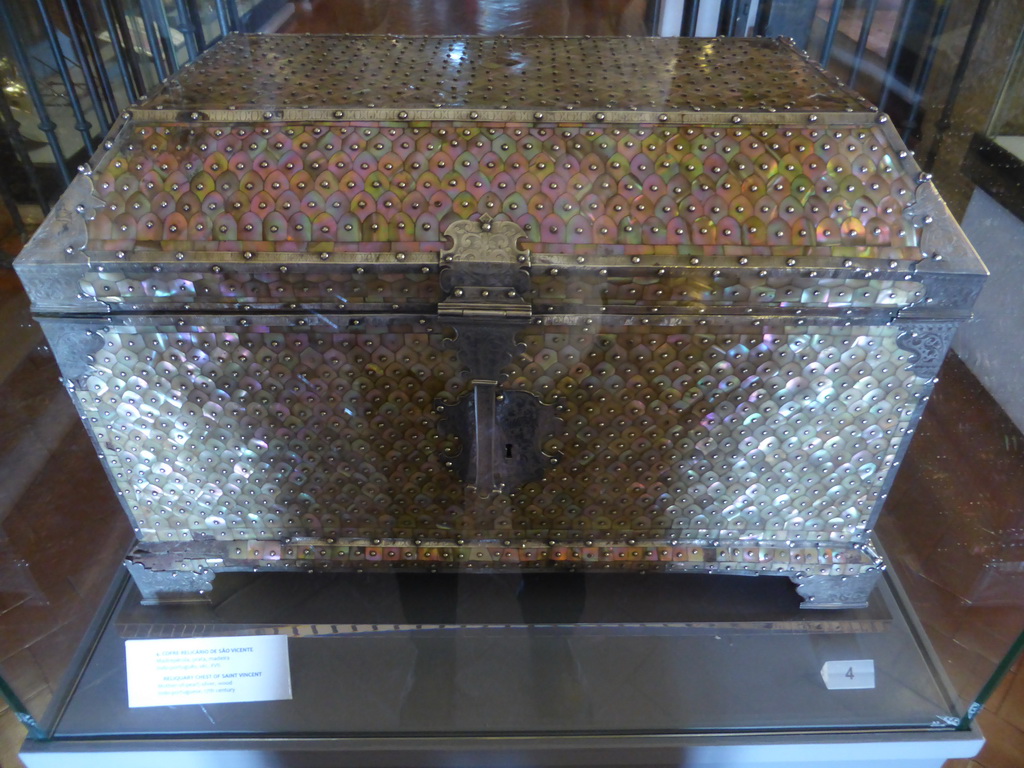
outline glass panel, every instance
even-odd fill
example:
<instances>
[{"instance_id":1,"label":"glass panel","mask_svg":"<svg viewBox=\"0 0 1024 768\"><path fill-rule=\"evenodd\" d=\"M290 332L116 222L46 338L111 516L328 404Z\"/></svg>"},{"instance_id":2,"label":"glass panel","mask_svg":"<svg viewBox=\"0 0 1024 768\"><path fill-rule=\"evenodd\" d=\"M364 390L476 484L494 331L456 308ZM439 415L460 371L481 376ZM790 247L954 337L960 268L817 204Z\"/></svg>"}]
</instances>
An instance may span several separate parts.
<instances>
[{"instance_id":1,"label":"glass panel","mask_svg":"<svg viewBox=\"0 0 1024 768\"><path fill-rule=\"evenodd\" d=\"M1005 79L999 101L991 121L988 133L1005 149L1024 161L1024 86L1024 51L1021 40L1018 40L1012 66Z\"/></svg>"},{"instance_id":2,"label":"glass panel","mask_svg":"<svg viewBox=\"0 0 1024 768\"><path fill-rule=\"evenodd\" d=\"M60 382L60 375L37 324L29 319L27 301L10 271L5 270L1 306L5 340L0 361L0 422L4 438L0 455L0 649L0 672L32 717L41 722L66 676L133 535L96 455L95 450Z\"/></svg>"},{"instance_id":3,"label":"glass panel","mask_svg":"<svg viewBox=\"0 0 1024 768\"><path fill-rule=\"evenodd\" d=\"M53 106L54 132L23 130L43 200L62 187L61 168L84 157L104 118L217 41L228 28L403 34L634 35L632 40L557 43L603 55L551 54L556 43L399 40L362 66L308 38L297 55L276 38L236 41L212 56L213 95L190 102L192 69L134 118L138 124L69 191L70 248L45 229L23 273L54 353L50 354L11 270L4 269L0 372L0 670L15 708L53 738L243 734L568 734L964 728L1012 662L1024 625L1020 465L1024 408L1017 393L1020 212L979 164L975 131L1011 152L1021 63L992 41L1020 40L1020 14L988 4L882 0L601 4L601 13L577 13L549 3L299 5L205 0L128 0L70 5L71 27L23 12L1 76L9 105L38 123L42 106ZM290 636L294 701L162 711L126 707L125 640L275 633ZM884 121L827 75L770 59L786 43L634 39L672 28L790 35L892 116ZM826 661L873 661L876 685L837 702L818 672ZM979 280L971 253L899 137L930 173L993 272L968 318ZM67 93L50 105L63 73L35 71L56 38L87 129ZM298 98L308 112L263 116L268 100ZM264 70L294 55L310 64L285 78ZM136 538L145 545L130 554L136 585L118 567ZM204 591L208 605L165 604Z\"/></svg>"},{"instance_id":4,"label":"glass panel","mask_svg":"<svg viewBox=\"0 0 1024 768\"><path fill-rule=\"evenodd\" d=\"M218 584L210 608L141 607L137 592L127 589L60 724L63 735L258 733L296 734L523 733L677 733L751 729L788 729L796 721L807 727L928 727L951 715L950 705L888 585L880 589L869 608L828 618L802 610L784 580L678 575L533 574L447 575L280 575L276 578L230 577ZM176 708L154 722L151 711L124 707L124 639L138 637L204 635L283 633L290 636L293 689L303 692L290 702ZM838 712L818 672L827 660L874 659L877 688L850 692ZM492 707L494 691L502 691L503 706Z\"/></svg>"}]
</instances>

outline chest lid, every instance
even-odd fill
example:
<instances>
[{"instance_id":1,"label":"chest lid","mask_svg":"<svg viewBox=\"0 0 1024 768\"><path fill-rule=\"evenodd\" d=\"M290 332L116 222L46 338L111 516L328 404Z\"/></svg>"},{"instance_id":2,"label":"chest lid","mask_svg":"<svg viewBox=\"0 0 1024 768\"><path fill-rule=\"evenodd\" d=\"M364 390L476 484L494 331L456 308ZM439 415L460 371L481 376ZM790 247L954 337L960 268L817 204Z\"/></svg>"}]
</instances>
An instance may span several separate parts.
<instances>
[{"instance_id":1,"label":"chest lid","mask_svg":"<svg viewBox=\"0 0 1024 768\"><path fill-rule=\"evenodd\" d=\"M19 259L19 270L39 311L262 308L412 311L460 305L444 286L445 262L482 261L457 244L502 233L514 243L497 261L518 258L516 303L535 313L600 307L610 311L701 311L962 312L968 308L985 269L884 115L781 40L663 38L528 38L234 35L184 68L147 100L129 110ZM470 297L484 311L497 295Z\"/></svg>"}]
</instances>

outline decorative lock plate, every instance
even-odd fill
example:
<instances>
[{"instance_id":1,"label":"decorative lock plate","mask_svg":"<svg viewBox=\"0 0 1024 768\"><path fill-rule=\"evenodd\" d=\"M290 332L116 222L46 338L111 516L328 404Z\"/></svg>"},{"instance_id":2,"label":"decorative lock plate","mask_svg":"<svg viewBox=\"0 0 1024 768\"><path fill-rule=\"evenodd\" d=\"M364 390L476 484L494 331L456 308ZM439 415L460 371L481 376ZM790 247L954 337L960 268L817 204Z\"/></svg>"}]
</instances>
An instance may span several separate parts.
<instances>
[{"instance_id":1,"label":"decorative lock plate","mask_svg":"<svg viewBox=\"0 0 1024 768\"><path fill-rule=\"evenodd\" d=\"M439 411L445 412L444 426L460 438L460 452L446 456L446 463L460 473L464 481L482 496L511 491L528 482L541 479L545 468L558 458L544 454L541 445L559 423L553 407L531 392L504 390L499 385L503 369L521 349L515 335L526 327L532 314L528 296L530 285L530 253L518 245L526 233L513 221L495 221L486 215L475 221L465 220L452 223L444 233L453 244L441 252L441 286L446 298L438 305L438 314L449 322L457 334L449 342L470 374L472 388L454 405L436 404Z\"/></svg>"},{"instance_id":2,"label":"decorative lock plate","mask_svg":"<svg viewBox=\"0 0 1024 768\"><path fill-rule=\"evenodd\" d=\"M500 389L496 382L474 381L472 391L466 394L454 405L445 407L445 426L460 436L462 444L458 453L446 455L445 459L480 496L511 492L529 482L542 479L546 468L557 462L560 457L543 453L542 442L554 433L560 422L552 405L545 404L531 392Z\"/></svg>"}]
</instances>

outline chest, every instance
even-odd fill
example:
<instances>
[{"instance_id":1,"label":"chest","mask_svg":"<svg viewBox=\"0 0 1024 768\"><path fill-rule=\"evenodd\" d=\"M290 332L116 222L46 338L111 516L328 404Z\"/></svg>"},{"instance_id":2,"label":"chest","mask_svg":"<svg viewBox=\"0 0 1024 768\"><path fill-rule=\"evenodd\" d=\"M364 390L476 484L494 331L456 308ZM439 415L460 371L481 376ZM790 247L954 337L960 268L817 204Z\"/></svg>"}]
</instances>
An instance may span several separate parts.
<instances>
[{"instance_id":1,"label":"chest","mask_svg":"<svg viewBox=\"0 0 1024 768\"><path fill-rule=\"evenodd\" d=\"M985 270L887 120L779 41L734 41L238 36L213 49L127 115L17 264L77 404L140 538L130 565L147 600L205 588L218 571L394 568L683 570L789 576L814 608L862 605L882 565L868 537L956 325L968 315Z\"/></svg>"}]
</instances>

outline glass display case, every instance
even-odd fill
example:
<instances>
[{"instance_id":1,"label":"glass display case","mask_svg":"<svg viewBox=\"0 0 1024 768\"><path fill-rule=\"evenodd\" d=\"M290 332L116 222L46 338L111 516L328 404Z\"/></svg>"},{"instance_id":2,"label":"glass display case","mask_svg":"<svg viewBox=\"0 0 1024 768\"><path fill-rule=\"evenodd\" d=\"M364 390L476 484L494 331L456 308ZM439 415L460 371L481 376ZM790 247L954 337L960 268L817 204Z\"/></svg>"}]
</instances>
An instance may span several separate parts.
<instances>
[{"instance_id":1,"label":"glass display case","mask_svg":"<svg viewBox=\"0 0 1024 768\"><path fill-rule=\"evenodd\" d=\"M963 172L976 184L1019 217L1024 211L1024 190L1021 180L1024 169L1024 55L1024 38L1018 37L1012 44L1012 52L1003 68L997 70L1002 76L991 113L987 122L977 127L972 137L969 151L964 160Z\"/></svg>"},{"instance_id":2,"label":"glass display case","mask_svg":"<svg viewBox=\"0 0 1024 768\"><path fill-rule=\"evenodd\" d=\"M803 609L796 587L785 577L579 569L548 573L517 569L428 573L372 568L220 573L200 602L146 604L122 563L137 537L119 496L132 488L110 480L68 391L12 270L0 270L4 343L0 360L0 595L0 686L7 703L0 722L5 745L27 732L22 759L28 766L162 763L265 765L431 765L465 761L539 764L757 765L775 762L938 766L947 757L971 757L980 745L974 720L1004 678L1024 644L1024 515L1019 508L1024 482L1024 408L1005 372L1020 324L1008 321L1017 272L1008 258L1021 224L1004 198L974 190L960 168L945 165L939 123L946 106L924 79L919 97L893 109L920 127L903 135L923 163L931 154L939 190L970 201L963 227L994 274L952 345L909 447L900 457L869 544L888 564L866 605L829 611ZM933 40L914 36L922 10L885 3L886 20L917 13L894 33L868 38L876 3L820 3L808 45L847 73L876 59L869 79L879 77L902 35L924 66L931 51L983 34L992 17L932 18ZM712 16L673 15L672 2L621 12L652 30ZM1000 137L1013 135L1013 57L992 123ZM773 17L754 3L735 8L726 32L756 32ZM241 673L237 654L273 641L287 651ZM247 698L237 675L269 676L275 670L288 684ZM287 314L291 324L323 317L323 308ZM957 65L936 54L927 66L940 74ZM184 688L204 700L174 699ZM901 64L887 73L898 81L907 68ZM899 88L920 80L920 65ZM215 674L216 690L196 678Z\"/></svg>"},{"instance_id":3,"label":"glass display case","mask_svg":"<svg viewBox=\"0 0 1024 768\"><path fill-rule=\"evenodd\" d=\"M1003 82L997 105L987 132L996 143L1018 158L1024 158L1024 147L1021 140L1024 135L1024 95L1021 83L1024 82L1024 37L1017 41L1013 55L1011 67Z\"/></svg>"}]
</instances>

